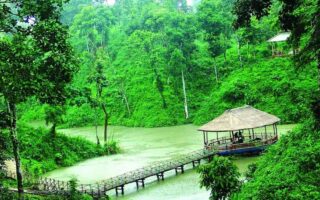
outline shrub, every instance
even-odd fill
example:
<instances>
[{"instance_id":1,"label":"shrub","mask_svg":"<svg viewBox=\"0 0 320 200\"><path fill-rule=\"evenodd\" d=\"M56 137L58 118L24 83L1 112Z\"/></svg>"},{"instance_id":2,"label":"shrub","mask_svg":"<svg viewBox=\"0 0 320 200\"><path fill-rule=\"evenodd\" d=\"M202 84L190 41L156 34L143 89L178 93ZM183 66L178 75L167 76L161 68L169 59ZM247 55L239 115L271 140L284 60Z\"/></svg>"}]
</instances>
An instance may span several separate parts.
<instances>
[{"instance_id":1,"label":"shrub","mask_svg":"<svg viewBox=\"0 0 320 200\"><path fill-rule=\"evenodd\" d=\"M210 198L212 200L226 199L226 198L230 197L232 193L238 191L240 184L239 178L240 176L238 169L232 161L225 157L219 157L215 156L211 162L207 164L202 165L197 169L200 174L200 183L201 187L205 187L206 189L211 191Z\"/></svg>"},{"instance_id":2,"label":"shrub","mask_svg":"<svg viewBox=\"0 0 320 200\"><path fill-rule=\"evenodd\" d=\"M320 199L320 187L319 183L320 171L320 132L312 127L315 126L313 121L308 121L303 125L286 135L281 137L279 141L268 149L267 153L265 153L257 163L257 167L254 171L250 180L250 181L243 185L240 192L232 199L254 199L258 200L269 199Z\"/></svg>"},{"instance_id":3,"label":"shrub","mask_svg":"<svg viewBox=\"0 0 320 200\"><path fill-rule=\"evenodd\" d=\"M68 137L58 132L56 136L53 140L49 132L49 131L42 128L36 129L28 127L24 125L19 125L18 131L20 139L20 147L23 166L25 171L26 171L33 176L39 176L47 172L55 169L59 167L71 166L77 162L94 157L99 156L106 154L102 148L91 142L81 138L76 138ZM119 151L119 150L116 144L112 144L110 148L110 152L115 153Z\"/></svg>"},{"instance_id":4,"label":"shrub","mask_svg":"<svg viewBox=\"0 0 320 200\"><path fill-rule=\"evenodd\" d=\"M119 143L113 140L108 140L110 141L106 141L108 142L104 144L104 151L107 155L111 154L115 154L120 152L120 148L118 144Z\"/></svg>"}]
</instances>

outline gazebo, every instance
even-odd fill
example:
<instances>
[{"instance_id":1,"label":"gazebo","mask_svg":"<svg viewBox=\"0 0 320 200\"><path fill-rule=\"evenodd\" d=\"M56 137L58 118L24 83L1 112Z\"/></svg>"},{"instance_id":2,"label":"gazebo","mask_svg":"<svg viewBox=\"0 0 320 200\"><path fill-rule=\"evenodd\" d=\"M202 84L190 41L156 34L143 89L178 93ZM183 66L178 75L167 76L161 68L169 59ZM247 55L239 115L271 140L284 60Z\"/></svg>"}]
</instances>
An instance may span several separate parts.
<instances>
[{"instance_id":1,"label":"gazebo","mask_svg":"<svg viewBox=\"0 0 320 200\"><path fill-rule=\"evenodd\" d=\"M283 47L285 45L282 43L286 42L291 35L291 33L289 32L282 32L269 39L267 42L271 43L272 51L272 56L283 56L293 54L297 52L298 51L294 49L290 50L292 51L288 50L290 52L284 52L284 50L279 47Z\"/></svg>"},{"instance_id":2,"label":"gazebo","mask_svg":"<svg viewBox=\"0 0 320 200\"><path fill-rule=\"evenodd\" d=\"M221 115L199 128L198 130L203 132L204 148L208 150L216 149L222 154L229 154L261 152L263 150L269 145L275 143L278 138L277 124L280 120L278 117L259 110L247 105L245 106L228 110L227 110ZM215 133L215 138L209 139L209 133Z\"/></svg>"}]
</instances>

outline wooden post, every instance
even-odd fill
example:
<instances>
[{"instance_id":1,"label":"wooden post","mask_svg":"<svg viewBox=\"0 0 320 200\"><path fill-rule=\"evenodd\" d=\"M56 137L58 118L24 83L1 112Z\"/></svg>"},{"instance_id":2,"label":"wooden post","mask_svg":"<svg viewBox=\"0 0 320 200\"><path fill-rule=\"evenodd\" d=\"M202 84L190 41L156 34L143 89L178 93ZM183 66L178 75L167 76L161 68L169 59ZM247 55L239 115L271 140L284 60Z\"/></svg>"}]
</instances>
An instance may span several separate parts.
<instances>
[{"instance_id":1,"label":"wooden post","mask_svg":"<svg viewBox=\"0 0 320 200\"><path fill-rule=\"evenodd\" d=\"M203 136L204 146L206 146L206 140L205 137L206 139L205 135L205 131L203 131Z\"/></svg>"},{"instance_id":2,"label":"wooden post","mask_svg":"<svg viewBox=\"0 0 320 200\"><path fill-rule=\"evenodd\" d=\"M120 189L121 190L121 194L124 195L124 185L122 185L120 186L115 188L116 192L116 196L120 195L119 194L118 190Z\"/></svg>"},{"instance_id":3,"label":"wooden post","mask_svg":"<svg viewBox=\"0 0 320 200\"><path fill-rule=\"evenodd\" d=\"M157 174L157 179L159 182L161 177L161 180L164 180L164 172L159 172L161 173Z\"/></svg>"},{"instance_id":4,"label":"wooden post","mask_svg":"<svg viewBox=\"0 0 320 200\"><path fill-rule=\"evenodd\" d=\"M267 127L265 125L264 129L265 127L265 139L267 139Z\"/></svg>"},{"instance_id":5,"label":"wooden post","mask_svg":"<svg viewBox=\"0 0 320 200\"><path fill-rule=\"evenodd\" d=\"M252 129L253 137L254 140L255 138L255 136L254 129Z\"/></svg>"},{"instance_id":6,"label":"wooden post","mask_svg":"<svg viewBox=\"0 0 320 200\"><path fill-rule=\"evenodd\" d=\"M206 143L207 145L209 140L208 139L208 132L206 132Z\"/></svg>"},{"instance_id":7,"label":"wooden post","mask_svg":"<svg viewBox=\"0 0 320 200\"><path fill-rule=\"evenodd\" d=\"M157 176L157 181L160 181L160 175L159 174L155 175Z\"/></svg>"},{"instance_id":8,"label":"wooden post","mask_svg":"<svg viewBox=\"0 0 320 200\"><path fill-rule=\"evenodd\" d=\"M98 198L100 198L100 185L98 183L97 187L98 185L98 191L97 189L98 194Z\"/></svg>"},{"instance_id":9,"label":"wooden post","mask_svg":"<svg viewBox=\"0 0 320 200\"><path fill-rule=\"evenodd\" d=\"M217 144L219 144L219 137L218 136L219 132L216 132Z\"/></svg>"},{"instance_id":10,"label":"wooden post","mask_svg":"<svg viewBox=\"0 0 320 200\"><path fill-rule=\"evenodd\" d=\"M273 124L273 134L275 137L275 124Z\"/></svg>"}]
</instances>

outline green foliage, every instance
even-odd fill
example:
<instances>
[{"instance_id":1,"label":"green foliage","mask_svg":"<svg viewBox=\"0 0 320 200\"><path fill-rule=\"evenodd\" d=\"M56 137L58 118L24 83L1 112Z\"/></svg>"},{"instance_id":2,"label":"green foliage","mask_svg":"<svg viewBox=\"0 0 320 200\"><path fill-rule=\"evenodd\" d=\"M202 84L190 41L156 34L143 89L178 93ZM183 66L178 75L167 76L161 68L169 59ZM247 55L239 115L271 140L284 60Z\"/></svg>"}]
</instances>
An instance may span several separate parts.
<instances>
[{"instance_id":1,"label":"green foliage","mask_svg":"<svg viewBox=\"0 0 320 200\"><path fill-rule=\"evenodd\" d=\"M295 57L300 66L304 66L315 61L318 62L318 68L320 68L320 42L319 44L320 38L319 34L320 28L320 22L319 17L320 9L320 0L294 0L290 1L284 0L277 1L265 0L237 0L233 11L236 16L236 19L234 23L235 28L246 27L250 27L252 19L256 16L257 20L269 15L273 4L277 5L276 15L278 16L281 28L285 31L291 31L291 36L289 42L293 47L301 49ZM280 2L281 6L278 6Z\"/></svg>"},{"instance_id":2,"label":"green foliage","mask_svg":"<svg viewBox=\"0 0 320 200\"><path fill-rule=\"evenodd\" d=\"M257 163L257 167L250 181L243 185L239 194L235 195L234 199L273 199L277 200L284 199L320 199L320 187L319 183L320 171L320 132L314 129L314 122L310 120L289 134L281 137L278 143L270 147Z\"/></svg>"},{"instance_id":3,"label":"green foliage","mask_svg":"<svg viewBox=\"0 0 320 200\"><path fill-rule=\"evenodd\" d=\"M72 200L76 200L79 199L80 195L81 196L77 190L77 180L78 179L74 178L70 180L69 183L70 187L68 197L68 199Z\"/></svg>"},{"instance_id":4,"label":"green foliage","mask_svg":"<svg viewBox=\"0 0 320 200\"><path fill-rule=\"evenodd\" d=\"M72 47L74 47L80 62L80 68L71 86L79 92L77 97L69 98L62 127L71 127L104 124L104 112L92 105L102 103L107 108L108 124L117 125L152 127L176 125L191 122L197 124L205 123L227 109L248 104L279 116L283 123L296 123L308 118L310 105L316 85L314 63L305 66L303 70L296 72L290 57L271 59L271 46L265 41L279 31L278 23L279 3L261 2L244 7L249 1L237 1L235 14L246 8L252 8L253 15L262 11L261 20L251 18L251 26L233 31L232 23L236 16L231 13L235 0L210 0L200 1L196 13L184 8L184 4L179 7L178 1L164 1L160 4L149 0L141 1L117 1L114 6L104 6L98 3L91 4L83 0L77 6L73 0L66 7L66 15L71 14L75 16L73 21L69 21ZM27 121L43 117L44 110L31 101L19 107L22 119ZM186 81L186 97L190 118L185 120L184 97L182 78ZM104 89L98 102L96 98L97 81L103 83ZM97 66L100 66L100 79L93 80L97 75ZM313 3L308 6L314 11ZM302 16L303 8L298 10ZM249 14L242 12L243 16Z\"/></svg>"},{"instance_id":5,"label":"green foliage","mask_svg":"<svg viewBox=\"0 0 320 200\"><path fill-rule=\"evenodd\" d=\"M71 166L77 162L90 158L103 155L105 154L103 148L96 145L84 139L80 138L71 138L59 133L57 133L55 140L52 140L50 135L47 130L43 129L35 129L28 127L24 126L20 126L18 130L20 134L19 139L20 139L21 155L24 169L29 173L34 176L39 176L47 172L55 169L59 167Z\"/></svg>"},{"instance_id":6,"label":"green foliage","mask_svg":"<svg viewBox=\"0 0 320 200\"><path fill-rule=\"evenodd\" d=\"M250 164L248 165L248 169L245 173L245 176L247 181L251 181L253 178L254 174L257 169L257 164L255 163Z\"/></svg>"},{"instance_id":7,"label":"green foliage","mask_svg":"<svg viewBox=\"0 0 320 200\"><path fill-rule=\"evenodd\" d=\"M113 140L108 140L104 145L104 151L107 155L111 154L115 154L120 152L120 148L118 142L117 142Z\"/></svg>"},{"instance_id":8,"label":"green foliage","mask_svg":"<svg viewBox=\"0 0 320 200\"><path fill-rule=\"evenodd\" d=\"M197 169L200 174L200 183L201 187L205 187L206 189L211 191L210 198L212 200L226 199L226 198L230 197L232 193L238 191L240 184L239 177L240 179L240 174L237 167L232 161L225 157L219 157L215 156L211 162L207 164L202 165Z\"/></svg>"},{"instance_id":9,"label":"green foliage","mask_svg":"<svg viewBox=\"0 0 320 200\"><path fill-rule=\"evenodd\" d=\"M276 115L280 118L283 123L293 123L310 117L310 106L312 99L312 94L317 90L317 83L313 80L317 73L312 66L304 70L301 70L297 73L291 62L285 58L279 58L275 59L262 59L248 64L244 68L236 70L223 81L219 87L213 89L209 97L205 99L200 110L195 118L194 122L200 124L210 120L223 112L224 110L246 104L254 106L257 108Z\"/></svg>"},{"instance_id":10,"label":"green foliage","mask_svg":"<svg viewBox=\"0 0 320 200\"><path fill-rule=\"evenodd\" d=\"M47 125L51 123L51 124L55 125L59 124L63 122L63 118L62 117L65 113L65 108L62 106L47 106L45 110L45 120Z\"/></svg>"},{"instance_id":11,"label":"green foliage","mask_svg":"<svg viewBox=\"0 0 320 200\"><path fill-rule=\"evenodd\" d=\"M6 200L11 200L16 198L16 196L12 193L8 191L8 189L2 186L2 180L0 183L0 189L1 199Z\"/></svg>"}]
</instances>

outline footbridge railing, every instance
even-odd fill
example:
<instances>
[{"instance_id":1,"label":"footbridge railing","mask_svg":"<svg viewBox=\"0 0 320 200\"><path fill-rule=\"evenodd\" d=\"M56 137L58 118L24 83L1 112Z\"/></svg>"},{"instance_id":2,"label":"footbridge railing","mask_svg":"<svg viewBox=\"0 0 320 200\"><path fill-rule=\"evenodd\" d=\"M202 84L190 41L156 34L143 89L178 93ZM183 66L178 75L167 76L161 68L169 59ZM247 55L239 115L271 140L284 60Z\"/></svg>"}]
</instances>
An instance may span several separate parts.
<instances>
[{"instance_id":1,"label":"footbridge railing","mask_svg":"<svg viewBox=\"0 0 320 200\"><path fill-rule=\"evenodd\" d=\"M98 182L94 184L81 184L77 186L77 190L81 193L90 195L96 197L101 197L105 196L107 192L114 189L117 195L120 193L124 195L124 186L131 183L136 183L137 188L145 186L145 179L150 178L148 177L156 176L158 181L164 180L164 173L168 171L175 170L176 174L180 173L184 173L184 169L185 165L190 164L194 167L200 164L202 159L211 159L216 153L215 151L211 151L202 149L200 150L194 151L184 155L180 155L172 159L156 162L149 165L114 177ZM53 194L62 194L66 193L70 190L70 186L69 182L48 178L39 178L36 182L36 186L38 191L50 192Z\"/></svg>"}]
</instances>

